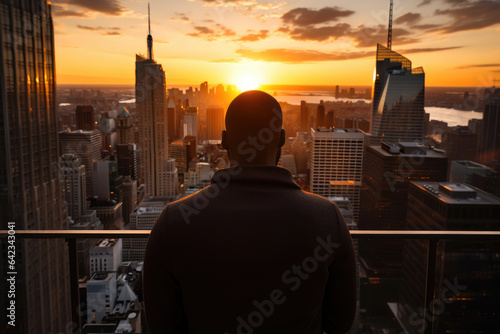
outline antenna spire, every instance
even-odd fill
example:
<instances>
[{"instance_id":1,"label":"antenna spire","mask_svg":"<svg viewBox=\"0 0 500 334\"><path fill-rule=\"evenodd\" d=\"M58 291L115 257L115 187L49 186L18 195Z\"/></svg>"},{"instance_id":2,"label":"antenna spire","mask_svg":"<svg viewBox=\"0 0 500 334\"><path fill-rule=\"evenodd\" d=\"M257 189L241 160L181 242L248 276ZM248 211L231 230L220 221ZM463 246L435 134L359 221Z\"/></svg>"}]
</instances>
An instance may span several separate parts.
<instances>
[{"instance_id":1,"label":"antenna spire","mask_svg":"<svg viewBox=\"0 0 500 334\"><path fill-rule=\"evenodd\" d=\"M147 38L148 56L148 60L153 60L153 41L151 33L150 16L150 5L148 1L148 34Z\"/></svg>"},{"instance_id":2,"label":"antenna spire","mask_svg":"<svg viewBox=\"0 0 500 334\"><path fill-rule=\"evenodd\" d=\"M148 35L151 35L150 17L150 4L148 1Z\"/></svg>"},{"instance_id":3,"label":"antenna spire","mask_svg":"<svg viewBox=\"0 0 500 334\"><path fill-rule=\"evenodd\" d=\"M393 0L390 0L390 6L389 17L388 34L387 47L390 49L392 49L392 30L393 12Z\"/></svg>"}]
</instances>

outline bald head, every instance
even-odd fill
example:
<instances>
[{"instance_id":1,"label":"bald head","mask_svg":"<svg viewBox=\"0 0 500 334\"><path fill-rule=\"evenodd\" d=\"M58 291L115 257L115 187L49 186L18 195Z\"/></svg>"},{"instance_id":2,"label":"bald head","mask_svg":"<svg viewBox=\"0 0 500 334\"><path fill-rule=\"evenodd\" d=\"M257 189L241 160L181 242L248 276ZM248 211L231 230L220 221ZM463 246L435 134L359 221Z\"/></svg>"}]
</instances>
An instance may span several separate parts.
<instances>
[{"instance_id":1,"label":"bald head","mask_svg":"<svg viewBox=\"0 0 500 334\"><path fill-rule=\"evenodd\" d=\"M230 159L242 165L275 165L279 159L280 149L284 142L284 131L282 128L282 112L279 103L270 95L261 91L254 90L252 91L247 91L237 96L230 104L227 111L225 121L226 129L223 133L222 144L228 151Z\"/></svg>"}]
</instances>

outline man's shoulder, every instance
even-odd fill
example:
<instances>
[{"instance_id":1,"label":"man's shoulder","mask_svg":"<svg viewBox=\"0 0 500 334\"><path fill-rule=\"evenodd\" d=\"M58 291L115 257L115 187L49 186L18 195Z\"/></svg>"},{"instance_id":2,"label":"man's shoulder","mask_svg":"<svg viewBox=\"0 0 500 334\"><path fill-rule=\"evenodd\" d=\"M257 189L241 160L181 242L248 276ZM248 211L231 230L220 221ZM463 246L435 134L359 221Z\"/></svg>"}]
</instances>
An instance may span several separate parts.
<instances>
[{"instance_id":1,"label":"man's shoulder","mask_svg":"<svg viewBox=\"0 0 500 334\"><path fill-rule=\"evenodd\" d=\"M314 204L315 208L321 209L320 208L327 210L336 210L337 206L335 203L328 199L322 196L312 193L305 191L301 191L301 195L305 200L309 202L308 204L313 206Z\"/></svg>"}]
</instances>

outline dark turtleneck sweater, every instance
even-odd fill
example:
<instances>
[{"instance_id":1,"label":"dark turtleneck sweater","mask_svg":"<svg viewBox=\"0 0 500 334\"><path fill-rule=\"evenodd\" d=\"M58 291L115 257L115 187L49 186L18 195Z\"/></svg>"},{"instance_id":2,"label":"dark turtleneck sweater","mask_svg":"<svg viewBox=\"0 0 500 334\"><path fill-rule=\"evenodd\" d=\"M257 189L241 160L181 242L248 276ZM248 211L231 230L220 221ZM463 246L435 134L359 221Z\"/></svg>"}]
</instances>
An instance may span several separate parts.
<instances>
[{"instance_id":1,"label":"dark turtleneck sweater","mask_svg":"<svg viewBox=\"0 0 500 334\"><path fill-rule=\"evenodd\" d=\"M151 333L230 334L284 333L293 334L345 333L350 329L355 315L356 295L356 267L353 243L343 218L335 204L324 198L301 190L287 169L273 166L237 166L218 171L212 177L211 184L193 195L168 204L155 223L148 240L143 271L144 300L147 320Z\"/></svg>"}]
</instances>

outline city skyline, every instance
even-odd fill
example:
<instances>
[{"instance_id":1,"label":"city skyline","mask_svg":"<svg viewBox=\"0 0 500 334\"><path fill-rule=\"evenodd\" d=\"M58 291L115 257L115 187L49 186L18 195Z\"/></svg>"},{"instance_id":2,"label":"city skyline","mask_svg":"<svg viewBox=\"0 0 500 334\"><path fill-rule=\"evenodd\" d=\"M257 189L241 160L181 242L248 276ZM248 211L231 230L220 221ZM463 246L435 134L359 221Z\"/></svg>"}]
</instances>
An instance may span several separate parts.
<instances>
[{"instance_id":1,"label":"city skyline","mask_svg":"<svg viewBox=\"0 0 500 334\"><path fill-rule=\"evenodd\" d=\"M155 48L155 59L166 68L168 85L196 84L201 80L216 83L236 84L240 87L249 82L254 84L370 85L372 80L374 48L377 43L386 44L389 0L357 3L341 1L326 5L319 1L309 1L306 9L296 0L284 2L275 1L266 3L255 0L211 1L198 0L167 3L151 1L151 27ZM500 18L494 14L500 9L500 3L493 1L456 2L447 0L421 1L398 0L394 3L393 50L411 57L414 63L427 68L427 86L491 86L500 73L500 65L497 60L500 49L494 42L500 33ZM57 83L65 84L134 84L133 65L135 52L147 53L144 37L148 30L147 1L99 1L58 0L53 2L57 64Z\"/></svg>"}]
</instances>

